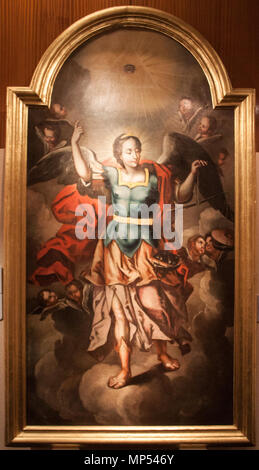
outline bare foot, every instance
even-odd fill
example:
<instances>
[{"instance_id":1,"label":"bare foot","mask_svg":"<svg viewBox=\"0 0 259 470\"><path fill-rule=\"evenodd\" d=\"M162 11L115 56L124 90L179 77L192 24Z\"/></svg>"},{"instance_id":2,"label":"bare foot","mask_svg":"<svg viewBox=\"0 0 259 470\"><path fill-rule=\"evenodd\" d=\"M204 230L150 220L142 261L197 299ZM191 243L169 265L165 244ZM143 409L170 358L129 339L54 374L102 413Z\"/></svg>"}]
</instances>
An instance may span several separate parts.
<instances>
[{"instance_id":1,"label":"bare foot","mask_svg":"<svg viewBox=\"0 0 259 470\"><path fill-rule=\"evenodd\" d=\"M127 385L129 382L131 378L131 375L129 371L127 370L121 370L121 371L118 375L114 377L110 377L109 381L108 382L108 386L111 388L118 389L123 387Z\"/></svg>"},{"instance_id":2,"label":"bare foot","mask_svg":"<svg viewBox=\"0 0 259 470\"><path fill-rule=\"evenodd\" d=\"M158 355L158 359L162 362L163 367L168 371L175 371L179 369L180 368L180 364L178 360L172 358L166 353Z\"/></svg>"}]
</instances>

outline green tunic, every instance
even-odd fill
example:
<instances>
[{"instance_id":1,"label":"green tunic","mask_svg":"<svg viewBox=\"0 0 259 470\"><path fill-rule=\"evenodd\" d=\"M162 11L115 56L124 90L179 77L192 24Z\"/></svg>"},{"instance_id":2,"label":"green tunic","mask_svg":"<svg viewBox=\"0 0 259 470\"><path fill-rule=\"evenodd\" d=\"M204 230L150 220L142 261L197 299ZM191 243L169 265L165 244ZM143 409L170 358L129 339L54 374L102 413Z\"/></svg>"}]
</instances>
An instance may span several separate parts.
<instances>
[{"instance_id":1,"label":"green tunic","mask_svg":"<svg viewBox=\"0 0 259 470\"><path fill-rule=\"evenodd\" d=\"M157 241L154 237L153 226L148 224L144 225L140 225L132 222L132 219L146 219L153 218L152 205L156 204L153 209L158 210L159 192L158 194L157 175L151 174L147 168L144 168L145 172L145 182L129 183L124 181L119 169L112 167L104 167L106 178L111 190L113 213L120 217L131 217L131 223L124 223L114 219L108 224L104 241L105 246L108 246L111 241L115 240L122 252L129 257L132 257L141 244L143 239L152 246L157 246Z\"/></svg>"}]
</instances>

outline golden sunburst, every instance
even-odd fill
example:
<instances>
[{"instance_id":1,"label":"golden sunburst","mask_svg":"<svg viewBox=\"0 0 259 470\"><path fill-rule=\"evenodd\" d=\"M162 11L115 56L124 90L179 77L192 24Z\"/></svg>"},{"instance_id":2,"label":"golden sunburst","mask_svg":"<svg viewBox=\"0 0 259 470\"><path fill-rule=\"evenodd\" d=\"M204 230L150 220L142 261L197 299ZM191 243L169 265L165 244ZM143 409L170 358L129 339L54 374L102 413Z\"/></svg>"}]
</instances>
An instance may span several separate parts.
<instances>
[{"instance_id":1,"label":"golden sunburst","mask_svg":"<svg viewBox=\"0 0 259 470\"><path fill-rule=\"evenodd\" d=\"M171 51L168 46L169 39L153 33L141 32L131 35L128 31L116 32L116 42L113 34L107 35L86 46L76 59L83 67L89 70L91 79L85 94L85 103L89 111L111 113L125 113L133 115L137 118L142 116L146 117L167 107L175 94L176 89L175 82L175 64L170 58ZM155 55L152 41L155 46L156 53ZM171 41L173 48L175 42Z\"/></svg>"}]
</instances>

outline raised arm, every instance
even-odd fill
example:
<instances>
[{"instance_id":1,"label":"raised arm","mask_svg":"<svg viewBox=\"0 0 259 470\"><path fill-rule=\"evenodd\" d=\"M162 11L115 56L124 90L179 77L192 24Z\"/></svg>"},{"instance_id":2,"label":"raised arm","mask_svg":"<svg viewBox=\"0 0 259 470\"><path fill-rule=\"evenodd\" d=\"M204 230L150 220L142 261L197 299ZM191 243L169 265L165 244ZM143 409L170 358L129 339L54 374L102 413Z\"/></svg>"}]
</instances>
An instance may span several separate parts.
<instances>
[{"instance_id":1,"label":"raised arm","mask_svg":"<svg viewBox=\"0 0 259 470\"><path fill-rule=\"evenodd\" d=\"M207 162L203 160L195 160L192 164L191 171L187 177L184 181L179 187L177 193L177 202L179 203L183 203L189 200L192 196L196 180L196 176L198 169L202 166L207 166Z\"/></svg>"},{"instance_id":2,"label":"raised arm","mask_svg":"<svg viewBox=\"0 0 259 470\"><path fill-rule=\"evenodd\" d=\"M78 121L77 120L74 127L74 131L71 139L71 143L73 159L75 167L76 170L79 176L80 177L85 181L90 181L92 173L91 170L89 163L84 158L80 148L79 141L81 137L81 136L84 132L83 128L80 126Z\"/></svg>"}]
</instances>

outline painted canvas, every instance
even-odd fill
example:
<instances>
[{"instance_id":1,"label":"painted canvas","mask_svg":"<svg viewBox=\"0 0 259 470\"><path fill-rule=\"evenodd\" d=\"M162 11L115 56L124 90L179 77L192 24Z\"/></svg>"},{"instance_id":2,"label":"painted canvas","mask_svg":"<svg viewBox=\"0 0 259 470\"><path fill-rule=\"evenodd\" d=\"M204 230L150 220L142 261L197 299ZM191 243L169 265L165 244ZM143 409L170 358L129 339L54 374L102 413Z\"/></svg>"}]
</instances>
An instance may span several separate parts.
<instances>
[{"instance_id":1,"label":"painted canvas","mask_svg":"<svg viewBox=\"0 0 259 470\"><path fill-rule=\"evenodd\" d=\"M28 139L27 238L27 424L110 425L221 425L233 423L234 250L234 116L231 107L213 109L209 85L203 70L192 54L174 39L155 31L123 28L97 36L78 47L65 62L55 80L50 108L32 105L29 109Z\"/></svg>"}]
</instances>

